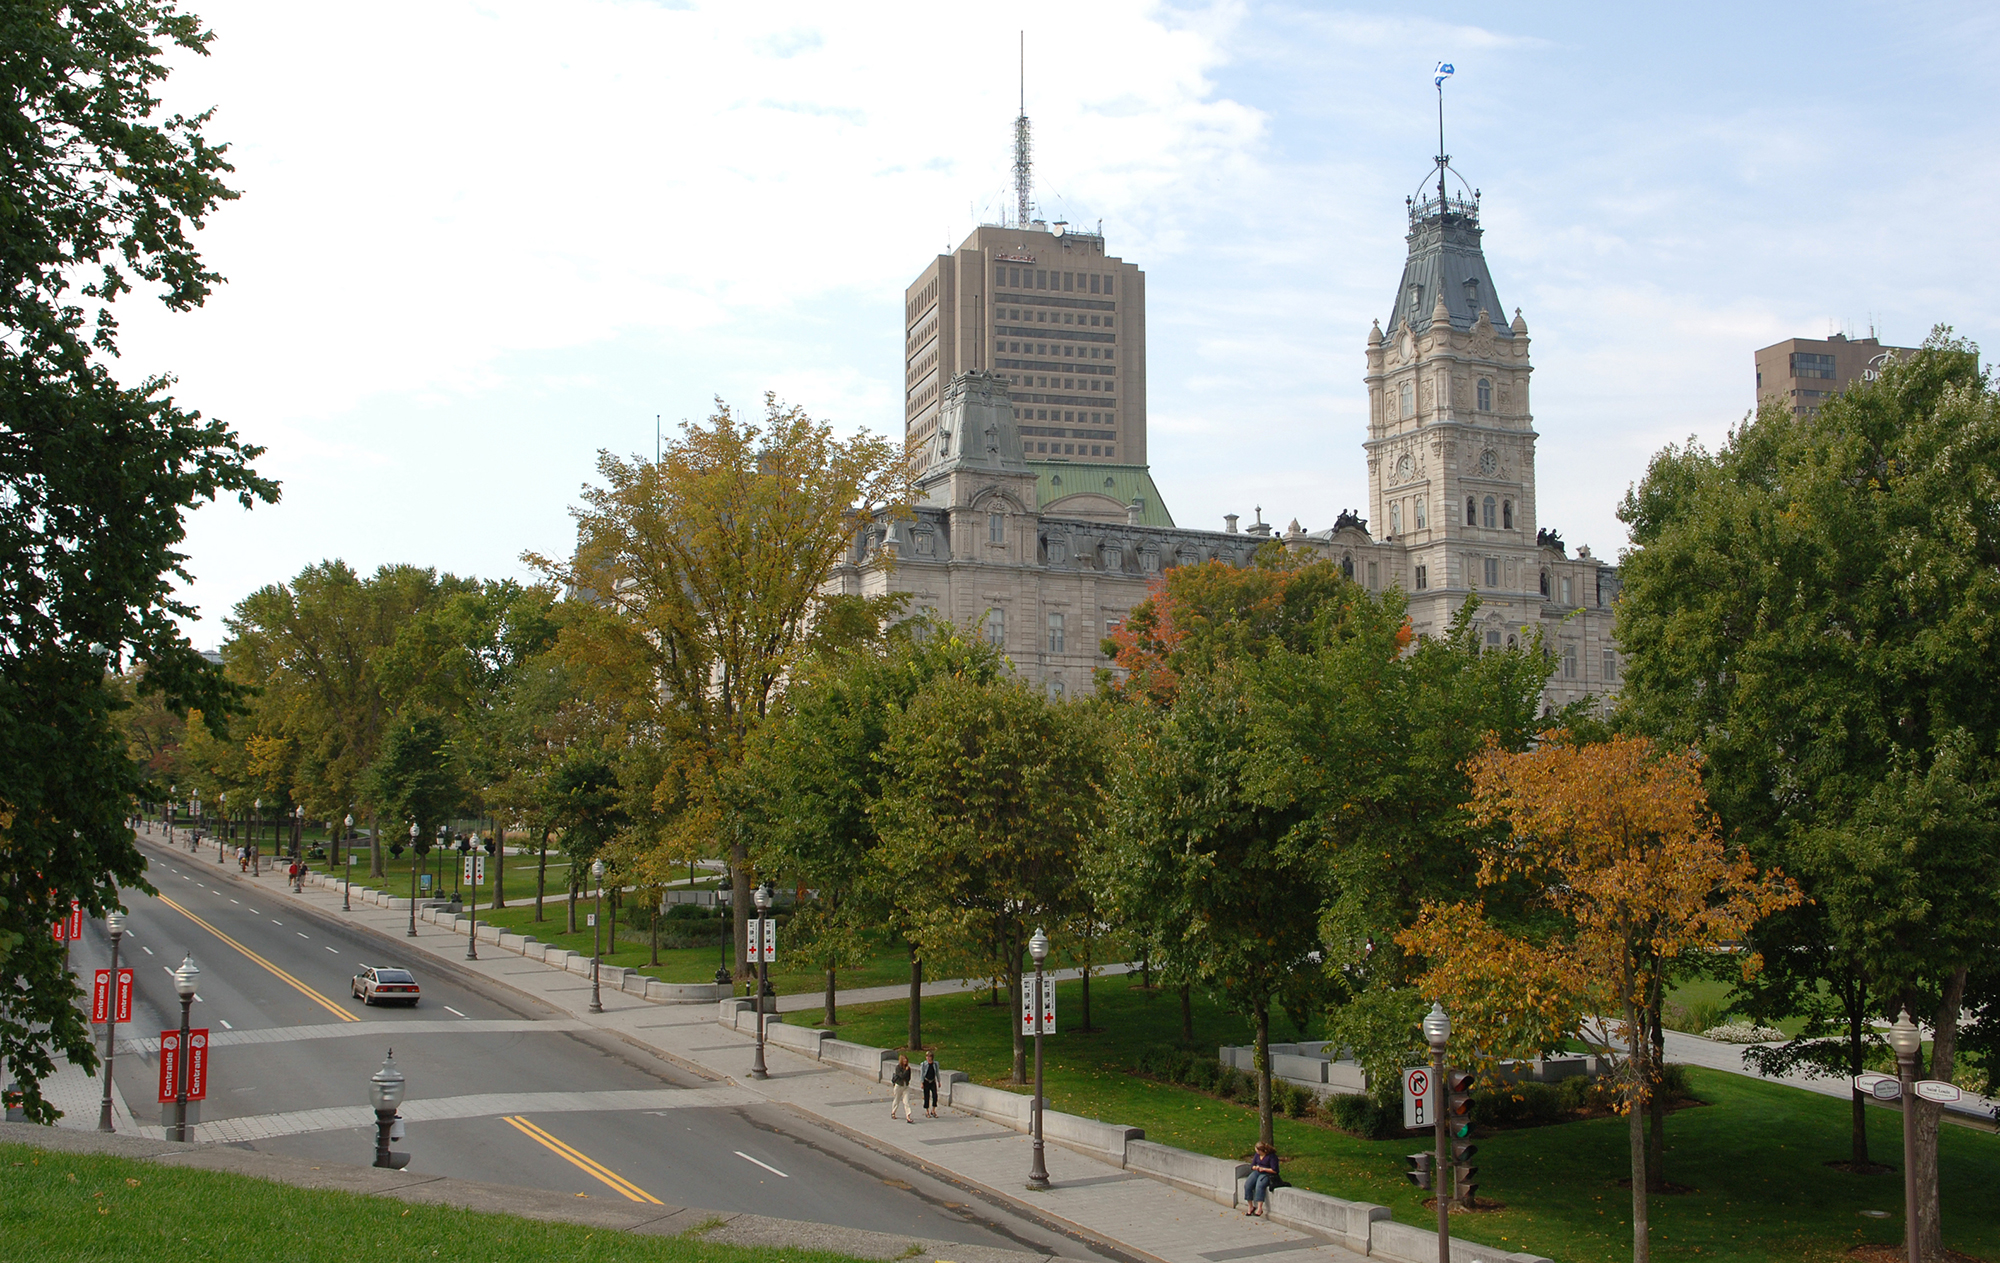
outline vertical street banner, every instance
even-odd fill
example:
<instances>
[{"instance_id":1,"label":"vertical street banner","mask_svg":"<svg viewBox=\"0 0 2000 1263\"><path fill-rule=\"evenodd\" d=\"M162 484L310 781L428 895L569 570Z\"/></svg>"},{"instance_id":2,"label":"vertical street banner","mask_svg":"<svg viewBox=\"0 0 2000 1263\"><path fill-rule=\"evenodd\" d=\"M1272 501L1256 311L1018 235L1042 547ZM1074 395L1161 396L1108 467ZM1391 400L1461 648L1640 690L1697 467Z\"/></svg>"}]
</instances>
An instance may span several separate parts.
<instances>
[{"instance_id":1,"label":"vertical street banner","mask_svg":"<svg viewBox=\"0 0 2000 1263\"><path fill-rule=\"evenodd\" d=\"M1023 1035L1032 1035L1034 1031L1034 1021L1038 1005L1035 994L1036 980L1032 975L1024 975L1021 980L1021 1000L1020 1030Z\"/></svg>"},{"instance_id":2,"label":"vertical street banner","mask_svg":"<svg viewBox=\"0 0 2000 1263\"><path fill-rule=\"evenodd\" d=\"M1046 975L1043 980L1041 1001L1042 1019L1042 1034L1049 1035L1056 1033L1056 979Z\"/></svg>"},{"instance_id":3,"label":"vertical street banner","mask_svg":"<svg viewBox=\"0 0 2000 1263\"><path fill-rule=\"evenodd\" d=\"M776 963L776 925L773 919L766 918L762 922L761 942L753 942L751 946L751 961ZM753 921L751 929L753 939L757 937L756 923Z\"/></svg>"},{"instance_id":4,"label":"vertical street banner","mask_svg":"<svg viewBox=\"0 0 2000 1263\"><path fill-rule=\"evenodd\" d=\"M207 1028L193 1028L189 1034L189 1045L187 1055L187 1069L188 1095L190 1100L205 1100L208 1058L209 1032Z\"/></svg>"},{"instance_id":5,"label":"vertical street banner","mask_svg":"<svg viewBox=\"0 0 2000 1263\"><path fill-rule=\"evenodd\" d=\"M159 1047L159 1066L158 1101L163 1104L176 1102L178 1095L180 1059L180 1038L178 1030L161 1031Z\"/></svg>"},{"instance_id":6,"label":"vertical street banner","mask_svg":"<svg viewBox=\"0 0 2000 1263\"><path fill-rule=\"evenodd\" d=\"M134 970L127 967L118 969L115 984L115 1006L116 1022L130 1022L132 1018L132 1002L134 990Z\"/></svg>"},{"instance_id":7,"label":"vertical street banner","mask_svg":"<svg viewBox=\"0 0 2000 1263\"><path fill-rule=\"evenodd\" d=\"M68 938L72 941L77 941L81 939L83 932L83 913L78 902L73 899L70 915L68 919Z\"/></svg>"},{"instance_id":8,"label":"vertical street banner","mask_svg":"<svg viewBox=\"0 0 2000 1263\"><path fill-rule=\"evenodd\" d=\"M92 997L91 1016L90 1020L92 1024L100 1024L108 1022L112 1006L112 983L111 972L108 968L95 970Z\"/></svg>"},{"instance_id":9,"label":"vertical street banner","mask_svg":"<svg viewBox=\"0 0 2000 1263\"><path fill-rule=\"evenodd\" d=\"M484 855L476 852L463 856L463 879L466 884L477 886L484 883Z\"/></svg>"},{"instance_id":10,"label":"vertical street banner","mask_svg":"<svg viewBox=\"0 0 2000 1263\"><path fill-rule=\"evenodd\" d=\"M1056 1034L1055 979L1051 977L1043 977L1040 997L1036 995L1036 978L1026 974L1022 979L1021 1008L1021 1033L1027 1035L1035 1034L1035 1020L1038 1010L1041 1017L1041 1034Z\"/></svg>"}]
</instances>

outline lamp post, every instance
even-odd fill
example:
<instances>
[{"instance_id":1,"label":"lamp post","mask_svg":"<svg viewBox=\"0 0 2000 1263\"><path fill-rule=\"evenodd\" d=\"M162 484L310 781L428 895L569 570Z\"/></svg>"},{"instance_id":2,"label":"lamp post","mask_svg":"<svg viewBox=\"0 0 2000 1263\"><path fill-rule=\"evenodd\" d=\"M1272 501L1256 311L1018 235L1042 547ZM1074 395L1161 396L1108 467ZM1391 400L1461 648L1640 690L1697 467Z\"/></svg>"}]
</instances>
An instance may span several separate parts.
<instances>
[{"instance_id":1,"label":"lamp post","mask_svg":"<svg viewBox=\"0 0 2000 1263\"><path fill-rule=\"evenodd\" d=\"M300 878L297 888L302 892L304 868L303 831L303 804L294 806L293 815L292 844L293 858L300 866Z\"/></svg>"},{"instance_id":2,"label":"lamp post","mask_svg":"<svg viewBox=\"0 0 2000 1263\"><path fill-rule=\"evenodd\" d=\"M595 912L592 917L595 944L591 976L591 1000L587 1010L592 1013L602 1013L599 984L602 950L602 882L604 871L603 860L593 860L590 871L596 887Z\"/></svg>"},{"instance_id":3,"label":"lamp post","mask_svg":"<svg viewBox=\"0 0 2000 1263\"><path fill-rule=\"evenodd\" d=\"M170 784L169 795L163 814L165 819L165 836L167 841L170 845L174 839L174 824L177 784Z\"/></svg>"},{"instance_id":4,"label":"lamp post","mask_svg":"<svg viewBox=\"0 0 2000 1263\"><path fill-rule=\"evenodd\" d=\"M468 907L472 914L468 939L467 960L477 961L476 943L478 926L476 914L477 906L477 885L476 880L473 884L473 896ZM469 838L470 846L463 856L463 864L473 866L475 875L477 871L479 838L478 832L474 831Z\"/></svg>"},{"instance_id":5,"label":"lamp post","mask_svg":"<svg viewBox=\"0 0 2000 1263\"><path fill-rule=\"evenodd\" d=\"M343 890L343 912L351 911L351 874L353 855L351 840L353 818L350 812L344 817L342 841L345 845L346 865L346 872Z\"/></svg>"},{"instance_id":6,"label":"lamp post","mask_svg":"<svg viewBox=\"0 0 2000 1263\"><path fill-rule=\"evenodd\" d=\"M750 1075L753 1079L763 1080L768 1078L765 1056L765 1000L763 994L767 979L767 964L763 947L765 940L765 921L771 902L771 894L767 885L760 883L754 889L753 900L757 913L757 926L751 949L757 964L756 980L753 986L754 995L753 1002L757 1016L757 1040Z\"/></svg>"},{"instance_id":7,"label":"lamp post","mask_svg":"<svg viewBox=\"0 0 2000 1263\"><path fill-rule=\"evenodd\" d=\"M113 1132L112 1111L112 1081L116 1034L120 944L124 930L124 913L114 909L105 914L105 924L112 944L109 986L104 1078L98 1131Z\"/></svg>"},{"instance_id":8,"label":"lamp post","mask_svg":"<svg viewBox=\"0 0 2000 1263\"><path fill-rule=\"evenodd\" d=\"M1919 1263L1918 1195L1916 1169L1916 1108L1915 1088L1918 1056L1921 1049L1921 1033L1904 1008L1889 1029L1887 1039L1897 1058L1902 1110L1904 1163L1905 1238L1908 1263Z\"/></svg>"},{"instance_id":9,"label":"lamp post","mask_svg":"<svg viewBox=\"0 0 2000 1263\"><path fill-rule=\"evenodd\" d=\"M1034 1083L1031 1103L1032 1163L1026 1186L1031 1191L1047 1191L1050 1183L1045 1163L1043 1128L1043 1002L1044 968L1050 941L1039 926L1028 944L1035 968L1032 1013L1032 1026L1034 1041Z\"/></svg>"},{"instance_id":10,"label":"lamp post","mask_svg":"<svg viewBox=\"0 0 2000 1263\"><path fill-rule=\"evenodd\" d=\"M1440 1004L1435 1003L1422 1021L1422 1031L1432 1053L1431 1104L1434 1119L1435 1143L1433 1190L1436 1204L1439 1263L1450 1263L1449 1204L1444 1187L1448 1148L1445 1080L1447 1072L1447 1047L1451 1029L1449 1017Z\"/></svg>"},{"instance_id":11,"label":"lamp post","mask_svg":"<svg viewBox=\"0 0 2000 1263\"><path fill-rule=\"evenodd\" d=\"M398 1117L398 1108L405 1092L405 1078L393 1060L391 1048L381 1066L370 1079L371 1104L376 1116L376 1150L373 1167L400 1170L408 1165L408 1154L392 1153L389 1148L393 1126Z\"/></svg>"},{"instance_id":12,"label":"lamp post","mask_svg":"<svg viewBox=\"0 0 2000 1263\"><path fill-rule=\"evenodd\" d=\"M409 902L409 924L406 936L412 937L416 936L415 915L417 868L416 857L417 859L416 844L420 837L420 829L416 823L411 823L410 834L413 856L413 860L410 872L411 891Z\"/></svg>"},{"instance_id":13,"label":"lamp post","mask_svg":"<svg viewBox=\"0 0 2000 1263\"><path fill-rule=\"evenodd\" d=\"M254 800L248 831L250 848L253 858L253 875L261 875L261 852L259 847L261 822L261 797Z\"/></svg>"},{"instance_id":14,"label":"lamp post","mask_svg":"<svg viewBox=\"0 0 2000 1263\"><path fill-rule=\"evenodd\" d=\"M175 1140L182 1143L188 1140L186 1113L188 1098L188 1083L190 1023L190 1007L194 999L200 971L187 955L182 964L174 973L175 988L181 1002L181 1016L179 1046L175 1055L180 1059L176 1077L177 1092L176 1103Z\"/></svg>"}]
</instances>

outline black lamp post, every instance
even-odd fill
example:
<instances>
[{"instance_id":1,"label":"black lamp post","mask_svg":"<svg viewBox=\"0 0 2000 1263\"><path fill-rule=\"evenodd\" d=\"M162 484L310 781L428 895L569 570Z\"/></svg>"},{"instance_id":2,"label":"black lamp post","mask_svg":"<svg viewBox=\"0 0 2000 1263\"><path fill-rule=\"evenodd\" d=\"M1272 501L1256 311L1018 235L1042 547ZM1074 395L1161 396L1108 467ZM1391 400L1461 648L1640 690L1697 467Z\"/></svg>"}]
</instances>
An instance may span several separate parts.
<instances>
[{"instance_id":1,"label":"black lamp post","mask_svg":"<svg viewBox=\"0 0 2000 1263\"><path fill-rule=\"evenodd\" d=\"M1043 1128L1043 1005L1044 967L1050 942L1039 926L1029 942L1029 950L1035 966L1032 1012L1032 1025L1034 1041L1034 1082L1032 1102L1032 1161L1026 1187L1031 1191L1047 1191L1051 1186L1045 1163Z\"/></svg>"},{"instance_id":2,"label":"black lamp post","mask_svg":"<svg viewBox=\"0 0 2000 1263\"><path fill-rule=\"evenodd\" d=\"M114 909L105 914L105 923L112 945L110 971L103 1089L98 1130L105 1132L113 1131L112 1079L116 1036L120 944L124 930L124 913Z\"/></svg>"},{"instance_id":3,"label":"black lamp post","mask_svg":"<svg viewBox=\"0 0 2000 1263\"><path fill-rule=\"evenodd\" d=\"M1436 1205L1439 1263L1450 1263L1449 1203L1444 1186L1448 1148L1448 1126L1446 1116L1447 1047L1451 1028L1449 1017L1437 1002L1422 1021L1422 1031L1431 1050L1432 1067L1431 1082L1431 1105L1433 1110L1435 1137L1433 1189Z\"/></svg>"},{"instance_id":4,"label":"black lamp post","mask_svg":"<svg viewBox=\"0 0 2000 1263\"><path fill-rule=\"evenodd\" d=\"M175 1141L187 1142L188 1071L190 1066L190 1007L195 997L200 971L192 960L188 955L174 974L175 988L181 1002L181 1014L176 1081L177 1092L176 1101Z\"/></svg>"},{"instance_id":5,"label":"black lamp post","mask_svg":"<svg viewBox=\"0 0 2000 1263\"><path fill-rule=\"evenodd\" d=\"M293 812L292 845L292 857L299 870L294 886L297 892L302 893L305 864L303 845L303 805L295 805Z\"/></svg>"},{"instance_id":6,"label":"black lamp post","mask_svg":"<svg viewBox=\"0 0 2000 1263\"><path fill-rule=\"evenodd\" d=\"M390 1152L391 1134L405 1090L405 1078L394 1062L392 1048L380 1067L370 1080L371 1105L376 1115L376 1150L373 1167L399 1170L408 1166L409 1154Z\"/></svg>"},{"instance_id":7,"label":"black lamp post","mask_svg":"<svg viewBox=\"0 0 2000 1263\"><path fill-rule=\"evenodd\" d=\"M254 800L248 831L251 850L253 857L253 875L261 875L261 865L260 832L262 820L261 815L261 797Z\"/></svg>"},{"instance_id":8,"label":"black lamp post","mask_svg":"<svg viewBox=\"0 0 2000 1263\"><path fill-rule=\"evenodd\" d=\"M415 922L415 909L417 886L417 866L416 859L422 855L419 846L421 839L419 826L413 822L410 828L410 834L413 851L413 859L410 875L409 924L406 936L415 937L417 933Z\"/></svg>"},{"instance_id":9,"label":"black lamp post","mask_svg":"<svg viewBox=\"0 0 2000 1263\"><path fill-rule=\"evenodd\" d=\"M594 955L591 974L591 1000L587 1010L592 1013L602 1013L599 977L601 967L603 927L602 922L602 882L605 868L602 859L592 861L591 872L596 888L596 911L593 917L594 943Z\"/></svg>"},{"instance_id":10,"label":"black lamp post","mask_svg":"<svg viewBox=\"0 0 2000 1263\"><path fill-rule=\"evenodd\" d=\"M164 804L163 815L165 827L165 836L167 841L170 845L174 839L174 824L177 784L170 784L168 801Z\"/></svg>"},{"instance_id":11,"label":"black lamp post","mask_svg":"<svg viewBox=\"0 0 2000 1263\"><path fill-rule=\"evenodd\" d=\"M751 944L752 954L757 963L754 1003L757 1017L757 1039L750 1077L761 1080L768 1078L765 1057L765 1001L764 992L768 977L764 946L766 940L765 921L771 902L770 888L765 884L760 882L754 889L753 899L757 912L756 932Z\"/></svg>"},{"instance_id":12,"label":"black lamp post","mask_svg":"<svg viewBox=\"0 0 2000 1263\"><path fill-rule=\"evenodd\" d=\"M477 880L472 882L472 897L468 904L468 909L471 913L466 960L477 961L476 943L478 926L476 914L477 906ZM476 879L479 860L479 835L476 831L470 835L468 847L462 856L462 866L471 868Z\"/></svg>"},{"instance_id":13,"label":"black lamp post","mask_svg":"<svg viewBox=\"0 0 2000 1263\"><path fill-rule=\"evenodd\" d=\"M343 912L351 911L351 875L353 856L353 848L351 840L353 818L350 812L344 817L342 841L344 845L346 860L346 873L343 890Z\"/></svg>"},{"instance_id":14,"label":"black lamp post","mask_svg":"<svg viewBox=\"0 0 2000 1263\"><path fill-rule=\"evenodd\" d=\"M1916 1102L1915 1089L1918 1057L1922 1046L1921 1032L1904 1009L1889 1029L1887 1039L1897 1058L1902 1110L1905 1185L1905 1237L1908 1263L1921 1263L1918 1218L1918 1193L1916 1171Z\"/></svg>"}]
</instances>

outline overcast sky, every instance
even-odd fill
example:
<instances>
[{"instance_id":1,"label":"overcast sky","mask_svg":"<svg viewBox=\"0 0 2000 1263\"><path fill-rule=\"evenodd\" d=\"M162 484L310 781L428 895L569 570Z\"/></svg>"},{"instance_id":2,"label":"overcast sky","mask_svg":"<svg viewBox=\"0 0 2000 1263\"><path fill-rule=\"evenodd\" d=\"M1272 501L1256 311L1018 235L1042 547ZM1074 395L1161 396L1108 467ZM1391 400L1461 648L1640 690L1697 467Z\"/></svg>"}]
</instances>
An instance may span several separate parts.
<instances>
[{"instance_id":1,"label":"overcast sky","mask_svg":"<svg viewBox=\"0 0 2000 1263\"><path fill-rule=\"evenodd\" d=\"M213 646L235 601L324 557L523 577L522 550L563 551L574 537L567 513L600 448L651 455L655 422L706 417L716 396L753 411L769 389L844 428L901 434L901 292L914 275L1006 201L1018 30L1026 28L1038 200L1048 217L1102 225L1111 251L1148 272L1152 472L1180 525L1217 528L1228 511L1320 529L1365 500L1363 348L1370 322L1387 314L1404 254L1405 208L1437 149L1432 64L1450 59L1446 142L1456 168L1484 192L1486 250L1501 304L1521 308L1533 338L1541 521L1609 556L1625 542L1615 505L1660 445L1694 434L1715 442L1752 406L1756 347L1837 329L1914 345L1938 322L1990 346L2000 309L1991 74L2000 27L1990 4L1430 5L1428 16L1296 5L619 3L416 0L324 6L190 0L219 38L168 84L173 108L217 107L211 135L231 143L241 198L216 214L199 240L228 282L199 314L127 311L124 374L176 373L178 397L269 448L259 467L285 484L279 506L205 508L190 527L198 645Z\"/></svg>"}]
</instances>

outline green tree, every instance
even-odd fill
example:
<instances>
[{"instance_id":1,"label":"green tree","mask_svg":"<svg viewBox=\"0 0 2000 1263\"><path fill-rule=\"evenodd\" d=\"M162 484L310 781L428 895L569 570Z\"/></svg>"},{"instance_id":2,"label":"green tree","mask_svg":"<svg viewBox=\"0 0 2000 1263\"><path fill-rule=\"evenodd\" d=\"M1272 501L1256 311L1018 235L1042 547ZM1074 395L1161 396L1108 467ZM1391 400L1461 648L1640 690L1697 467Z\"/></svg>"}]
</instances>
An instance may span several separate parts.
<instances>
[{"instance_id":1,"label":"green tree","mask_svg":"<svg viewBox=\"0 0 2000 1263\"><path fill-rule=\"evenodd\" d=\"M1771 960L1816 961L1828 973L1752 1000L1780 1007L1824 985L1877 1017L1903 1005L1934 1020L1930 1077L1953 1077L1961 1015L1992 1004L1974 985L1995 975L1996 909L1986 894L2000 879L2000 836L1993 828L2000 712L2000 567L2000 407L1974 348L1938 329L1917 355L1800 417L1773 401L1711 453L1692 442L1662 451L1620 509L1635 545L1624 563L1617 636L1629 659L1623 706L1631 726L1706 753L1709 796L1726 828L1760 861L1799 876L1810 904L1759 929L1751 944ZM1935 1173L1937 1107L1919 1103L1920 1234L1927 1259L1942 1248ZM1850 1061L1859 1057L1864 1023L1847 1014Z\"/></svg>"},{"instance_id":2,"label":"green tree","mask_svg":"<svg viewBox=\"0 0 2000 1263\"><path fill-rule=\"evenodd\" d=\"M0 1057L18 1083L30 1119L55 1117L39 1088L58 1055L94 1067L93 1043L72 1002L76 990L48 927L76 901L94 916L118 903L118 886L146 886L126 817L149 786L113 716L119 704L106 676L143 666L139 687L179 714L194 706L219 726L239 697L178 629L196 612L172 593L190 577L179 549L189 508L227 494L248 506L277 498L277 487L249 466L262 451L173 400L165 375L122 387L106 366L117 350L116 299L143 286L176 312L199 306L220 278L205 267L189 235L232 191L221 181L230 166L204 133L210 116L161 116L155 88L169 74L164 46L199 55L210 38L197 19L153 0L115 4L14 3L0 13L0 207L0 485L6 488L0 526L0 818Z\"/></svg>"},{"instance_id":3,"label":"green tree","mask_svg":"<svg viewBox=\"0 0 2000 1263\"><path fill-rule=\"evenodd\" d=\"M568 752L552 770L544 786L546 817L551 827L559 833L562 849L569 862L567 933L576 933L576 902L591 862L601 857L629 818L622 809L618 772L613 760L600 750L585 748Z\"/></svg>"},{"instance_id":4,"label":"green tree","mask_svg":"<svg viewBox=\"0 0 2000 1263\"><path fill-rule=\"evenodd\" d=\"M461 768L453 753L448 726L435 714L420 713L392 724L385 738L380 755L366 777L365 792L392 819L414 825L418 854L426 854L439 826L446 824L462 808L467 796Z\"/></svg>"}]
</instances>

